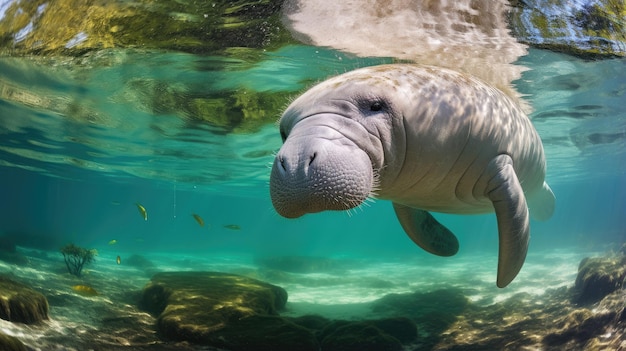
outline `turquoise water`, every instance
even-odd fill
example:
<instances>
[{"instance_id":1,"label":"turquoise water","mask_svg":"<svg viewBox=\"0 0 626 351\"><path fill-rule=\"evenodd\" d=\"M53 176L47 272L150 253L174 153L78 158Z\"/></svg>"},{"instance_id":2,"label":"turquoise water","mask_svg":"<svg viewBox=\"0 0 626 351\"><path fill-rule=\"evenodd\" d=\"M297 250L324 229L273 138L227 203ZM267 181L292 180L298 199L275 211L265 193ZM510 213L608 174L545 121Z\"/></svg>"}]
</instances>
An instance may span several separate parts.
<instances>
[{"instance_id":1,"label":"turquoise water","mask_svg":"<svg viewBox=\"0 0 626 351\"><path fill-rule=\"evenodd\" d=\"M326 253L341 249L348 253L383 247L408 253L418 250L407 243L387 203L379 202L348 215L341 213L313 214L298 220L281 219L272 209L268 193L269 166L281 143L276 126L271 124L252 132L231 133L187 119L176 110L160 113L153 110L153 101L144 101L128 88L129 81L161 81L171 85L179 84L181 92L192 95L194 90L245 87L297 93L313 81L361 66L383 63L385 59L362 59L315 47L288 47L253 65L168 53L106 53L81 64L47 66L17 58L1 59L4 97L0 104L2 123L2 192L6 197L0 217L4 232L21 232L50 237L57 244L68 241L102 250L114 238L120 251L149 250L276 252ZM533 223L533 245L601 245L625 240L626 170L625 60L585 61L545 51L533 50L518 63L530 68L515 85L533 105L532 119L544 142L548 163L547 180L557 195L556 214L550 221ZM479 247L493 244L494 216L442 216L467 245ZM148 210L149 220L143 222L135 204L140 203ZM201 228L191 214L199 214L208 225ZM239 232L223 228L227 224L239 224Z\"/></svg>"},{"instance_id":2,"label":"turquoise water","mask_svg":"<svg viewBox=\"0 0 626 351\"><path fill-rule=\"evenodd\" d=\"M189 112L167 98L192 97L204 91L230 91L240 89L295 95L318 80L362 66L391 62L383 58L362 58L319 47L293 45L267 54L257 63L177 53L108 50L79 59L0 58L0 191L1 197L0 234L15 237L20 251L31 259L29 266L1 263L0 272L12 274L47 292L65 291L77 281L65 274L59 248L68 243L99 250L95 262L86 268L91 274L84 279L102 293L98 298L76 298L80 311L55 300L51 302L52 321L45 326L28 329L0 320L0 329L40 349L60 349L64 341L79 349L93 338L111 338L111 332L99 329L95 320L100 308L122 291L139 291L150 279L143 271L114 262L139 254L154 262L157 271L213 270L245 274L260 269L257 259L264 257L297 256L334 258L348 267L344 272L316 272L284 278L256 273L266 280L283 287L289 292L288 317L316 313L332 318L357 319L375 316L365 305L388 294L431 290L445 286L474 287L465 296L487 306L524 291L540 299L545 290L572 286L580 259L604 253L626 243L626 59L587 61L534 48L516 63L529 68L514 85L534 107L530 117L543 140L548 162L547 178L557 198L556 212L548 222L531 222L532 238L526 265L511 286L503 290L495 288L497 233L494 215L462 216L435 214L460 239L460 254L450 258L433 257L414 245L401 229L389 203L380 200L349 212L311 214L296 220L282 219L272 208L267 184L273 155L282 144L276 124L266 124L251 131L214 127L193 119ZM145 221L135 204L144 205L148 217ZM201 216L205 226L199 225L192 214Z\"/></svg>"}]
</instances>

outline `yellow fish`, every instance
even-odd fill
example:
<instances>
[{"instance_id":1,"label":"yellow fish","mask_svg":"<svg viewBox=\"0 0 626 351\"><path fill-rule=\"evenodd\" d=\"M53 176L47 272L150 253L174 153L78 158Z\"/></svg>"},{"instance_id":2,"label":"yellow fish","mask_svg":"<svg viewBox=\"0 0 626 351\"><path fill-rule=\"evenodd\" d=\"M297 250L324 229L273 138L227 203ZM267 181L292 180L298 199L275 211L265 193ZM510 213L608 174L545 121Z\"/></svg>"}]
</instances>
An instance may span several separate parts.
<instances>
[{"instance_id":1,"label":"yellow fish","mask_svg":"<svg viewBox=\"0 0 626 351\"><path fill-rule=\"evenodd\" d=\"M72 290L80 295L85 296L96 296L99 294L96 290L89 286L85 285L76 285L72 287Z\"/></svg>"},{"instance_id":2,"label":"yellow fish","mask_svg":"<svg viewBox=\"0 0 626 351\"><path fill-rule=\"evenodd\" d=\"M225 228L233 230L239 230L242 228L238 225L234 224L227 224L229 225L224 225L224 229Z\"/></svg>"},{"instance_id":3,"label":"yellow fish","mask_svg":"<svg viewBox=\"0 0 626 351\"><path fill-rule=\"evenodd\" d=\"M138 203L136 203L136 205L140 213L144 219L145 220L147 221L148 218L146 209L140 204Z\"/></svg>"},{"instance_id":4,"label":"yellow fish","mask_svg":"<svg viewBox=\"0 0 626 351\"><path fill-rule=\"evenodd\" d=\"M113 239L114 240L110 240L108 243L109 245L113 245L117 243L117 240Z\"/></svg>"},{"instance_id":5,"label":"yellow fish","mask_svg":"<svg viewBox=\"0 0 626 351\"><path fill-rule=\"evenodd\" d=\"M202 218L197 214L193 213L195 214L192 214L192 215L199 225L203 227L204 226L204 222Z\"/></svg>"},{"instance_id":6,"label":"yellow fish","mask_svg":"<svg viewBox=\"0 0 626 351\"><path fill-rule=\"evenodd\" d=\"M121 257L118 255L116 259L117 264L120 265L121 263Z\"/></svg>"}]
</instances>

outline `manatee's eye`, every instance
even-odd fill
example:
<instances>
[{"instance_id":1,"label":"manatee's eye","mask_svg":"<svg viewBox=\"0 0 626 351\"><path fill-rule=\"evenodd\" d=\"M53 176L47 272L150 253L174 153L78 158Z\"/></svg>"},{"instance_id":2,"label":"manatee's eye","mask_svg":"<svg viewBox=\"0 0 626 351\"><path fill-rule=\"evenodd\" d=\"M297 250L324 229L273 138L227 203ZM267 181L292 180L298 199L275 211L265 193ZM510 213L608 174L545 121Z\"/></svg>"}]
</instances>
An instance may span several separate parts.
<instances>
[{"instance_id":1,"label":"manatee's eye","mask_svg":"<svg viewBox=\"0 0 626 351\"><path fill-rule=\"evenodd\" d=\"M378 96L367 96L363 97L359 97L356 101L356 105L363 114L367 116L372 115L377 115L381 112L389 111L390 107L387 101L384 97Z\"/></svg>"},{"instance_id":2,"label":"manatee's eye","mask_svg":"<svg viewBox=\"0 0 626 351\"><path fill-rule=\"evenodd\" d=\"M377 112L382 110L383 108L383 104L379 101L374 101L370 106L370 111Z\"/></svg>"}]
</instances>

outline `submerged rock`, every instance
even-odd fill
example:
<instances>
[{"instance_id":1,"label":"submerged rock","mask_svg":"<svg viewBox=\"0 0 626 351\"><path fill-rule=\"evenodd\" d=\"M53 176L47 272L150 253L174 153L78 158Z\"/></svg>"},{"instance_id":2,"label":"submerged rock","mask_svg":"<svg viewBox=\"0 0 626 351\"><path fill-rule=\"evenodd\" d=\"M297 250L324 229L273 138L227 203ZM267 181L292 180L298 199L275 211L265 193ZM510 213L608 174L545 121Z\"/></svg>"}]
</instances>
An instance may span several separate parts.
<instances>
[{"instance_id":1,"label":"submerged rock","mask_svg":"<svg viewBox=\"0 0 626 351\"><path fill-rule=\"evenodd\" d=\"M415 341L418 335L416 325L411 319L401 317L376 320L358 321L335 321L328 324L320 333L321 346L323 351L367 351L386 350L390 351L397 350L403 350L403 345Z\"/></svg>"},{"instance_id":2,"label":"submerged rock","mask_svg":"<svg viewBox=\"0 0 626 351\"><path fill-rule=\"evenodd\" d=\"M279 23L281 0L269 0L249 2L212 1L184 2L172 0L155 2L142 0L131 2L96 2L76 0L38 0L34 1L16 0L7 4L0 19L0 49L15 54L34 54L53 55L58 54L78 56L90 51L111 48L127 48L164 49L207 54L239 47L250 48L278 48L290 39L288 34Z\"/></svg>"},{"instance_id":3,"label":"submerged rock","mask_svg":"<svg viewBox=\"0 0 626 351\"><path fill-rule=\"evenodd\" d=\"M563 52L589 58L613 57L618 56L622 57L626 56L626 25L624 20L626 16L626 3L622 0L588 0L584 1L552 0L510 0L513 7L509 14L509 20L512 32L520 41L536 47Z\"/></svg>"},{"instance_id":4,"label":"submerged rock","mask_svg":"<svg viewBox=\"0 0 626 351\"><path fill-rule=\"evenodd\" d=\"M49 308L47 299L40 293L35 291L23 284L10 280L9 278L0 276L0 318L13 322L29 324L35 323L48 318L48 312Z\"/></svg>"},{"instance_id":5,"label":"submerged rock","mask_svg":"<svg viewBox=\"0 0 626 351\"><path fill-rule=\"evenodd\" d=\"M586 304L597 302L606 296L620 288L625 288L624 284L626 280L626 254L620 256L608 257L586 258L581 261L578 270L578 274L575 282L574 291L576 295L575 299L577 303Z\"/></svg>"},{"instance_id":6,"label":"submerged rock","mask_svg":"<svg viewBox=\"0 0 626 351\"><path fill-rule=\"evenodd\" d=\"M157 326L160 334L167 339L191 342L235 351L242 350L251 351L312 350L338 351L361 350L402 350L403 346L417 339L417 325L408 318L398 317L361 321L332 321L323 317L308 315L295 318L281 317L278 313L287 303L287 294L284 289L258 280L237 275L213 272L175 272L156 274L144 289L141 301L142 308L158 316Z\"/></svg>"},{"instance_id":7,"label":"submerged rock","mask_svg":"<svg viewBox=\"0 0 626 351\"><path fill-rule=\"evenodd\" d=\"M18 339L0 332L0 350L5 351L25 351L27 350L23 343Z\"/></svg>"},{"instance_id":8,"label":"submerged rock","mask_svg":"<svg viewBox=\"0 0 626 351\"><path fill-rule=\"evenodd\" d=\"M159 332L166 338L175 340L186 341L234 350L319 350L319 344L311 331L279 316L277 312L285 306L287 299L287 292L282 288L247 277L215 272L169 272L155 274L149 284L144 288L141 304L144 309L159 316L157 321Z\"/></svg>"},{"instance_id":9,"label":"submerged rock","mask_svg":"<svg viewBox=\"0 0 626 351\"><path fill-rule=\"evenodd\" d=\"M540 349L548 351L565 350L616 350L626 346L626 289L618 289L607 295L591 307L581 306L575 302L576 295L573 289L563 288L548 290L542 294L518 293L500 302L487 304L469 301L459 289L442 289L431 292L418 292L410 294L390 294L372 303L373 311L381 315L406 316L418 325L421 334L414 344L418 346L413 350L501 350Z\"/></svg>"},{"instance_id":10,"label":"submerged rock","mask_svg":"<svg viewBox=\"0 0 626 351\"><path fill-rule=\"evenodd\" d=\"M430 335L438 335L455 322L458 317L463 314L470 305L469 300L459 291L455 289L443 289L430 292L419 292L408 294L389 294L371 304L374 312L406 317L415 321L419 327Z\"/></svg>"},{"instance_id":11,"label":"submerged rock","mask_svg":"<svg viewBox=\"0 0 626 351\"><path fill-rule=\"evenodd\" d=\"M321 344L322 350L335 351L375 351L380 350L395 351L399 351L403 350L402 344L396 339L371 324L364 322L349 322L342 325L337 326L324 337Z\"/></svg>"},{"instance_id":12,"label":"submerged rock","mask_svg":"<svg viewBox=\"0 0 626 351\"><path fill-rule=\"evenodd\" d=\"M243 132L256 131L261 127L275 121L292 92L260 92L249 89L239 89L231 91L222 91L214 94L198 93L188 95L177 102L180 106L172 106L178 109L173 111L181 112L190 119L200 122L206 122L213 126L221 128L226 131Z\"/></svg>"}]
</instances>

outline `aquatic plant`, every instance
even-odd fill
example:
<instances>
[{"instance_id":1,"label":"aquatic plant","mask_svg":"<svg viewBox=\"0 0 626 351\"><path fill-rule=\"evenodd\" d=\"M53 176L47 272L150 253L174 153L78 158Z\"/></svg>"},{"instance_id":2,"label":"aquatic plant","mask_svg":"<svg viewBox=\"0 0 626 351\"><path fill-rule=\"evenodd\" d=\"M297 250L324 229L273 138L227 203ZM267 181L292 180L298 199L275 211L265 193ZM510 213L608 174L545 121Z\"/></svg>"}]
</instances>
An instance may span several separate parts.
<instances>
[{"instance_id":1,"label":"aquatic plant","mask_svg":"<svg viewBox=\"0 0 626 351\"><path fill-rule=\"evenodd\" d=\"M87 249L77 246L71 243L62 248L60 250L64 257L65 262L68 269L69 273L78 277L81 277L81 272L85 264L89 264L95 260L96 250L94 249Z\"/></svg>"}]
</instances>

